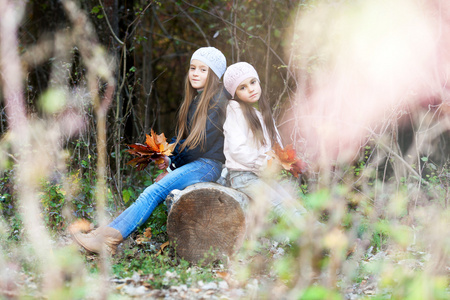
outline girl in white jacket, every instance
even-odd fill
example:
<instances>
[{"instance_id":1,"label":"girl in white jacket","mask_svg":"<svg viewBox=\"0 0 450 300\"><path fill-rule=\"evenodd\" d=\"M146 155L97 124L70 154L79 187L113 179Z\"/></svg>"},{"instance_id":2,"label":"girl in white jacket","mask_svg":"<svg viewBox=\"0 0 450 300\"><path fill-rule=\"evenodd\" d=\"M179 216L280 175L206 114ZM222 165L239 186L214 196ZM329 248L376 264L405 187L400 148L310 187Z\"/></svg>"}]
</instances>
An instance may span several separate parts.
<instances>
[{"instance_id":1,"label":"girl in white jacket","mask_svg":"<svg viewBox=\"0 0 450 300\"><path fill-rule=\"evenodd\" d=\"M225 165L228 171L227 180L230 186L248 195L252 200L251 210L254 214L256 209L264 216L269 204L277 215L285 215L287 211L291 216L295 214L301 215L306 211L280 184L264 175L265 170L271 157L267 155L276 141L281 145L280 137L272 116L272 111L267 99L263 96L257 72L251 65L245 62L239 62L228 67L224 75L224 86L232 97L227 106L227 113L224 125L224 152L226 160ZM259 110L254 106L258 105Z\"/></svg>"}]
</instances>

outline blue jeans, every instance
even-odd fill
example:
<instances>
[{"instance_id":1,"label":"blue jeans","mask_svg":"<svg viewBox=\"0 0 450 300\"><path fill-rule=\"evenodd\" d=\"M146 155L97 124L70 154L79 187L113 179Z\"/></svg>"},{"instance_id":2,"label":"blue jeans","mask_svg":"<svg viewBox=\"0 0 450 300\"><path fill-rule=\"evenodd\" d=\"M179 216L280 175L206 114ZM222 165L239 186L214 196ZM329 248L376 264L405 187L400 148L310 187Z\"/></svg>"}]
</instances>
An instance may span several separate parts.
<instances>
[{"instance_id":1,"label":"blue jeans","mask_svg":"<svg viewBox=\"0 0 450 300\"><path fill-rule=\"evenodd\" d=\"M222 163L218 161L210 159L201 158L176 169L169 173L162 179L146 188L140 195L136 201L115 219L108 226L120 231L124 239L127 237L147 220L153 211L160 203L164 201L167 196L172 190L177 189L181 190L190 185L201 182L212 182L217 180L220 176L222 168Z\"/></svg>"}]
</instances>

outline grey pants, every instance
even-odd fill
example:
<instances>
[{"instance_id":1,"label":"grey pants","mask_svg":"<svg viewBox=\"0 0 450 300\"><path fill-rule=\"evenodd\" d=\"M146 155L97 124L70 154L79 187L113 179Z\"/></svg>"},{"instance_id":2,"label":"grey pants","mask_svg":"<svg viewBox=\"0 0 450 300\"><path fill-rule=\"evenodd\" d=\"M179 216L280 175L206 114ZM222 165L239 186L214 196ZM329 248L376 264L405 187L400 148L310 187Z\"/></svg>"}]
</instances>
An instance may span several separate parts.
<instances>
[{"instance_id":1,"label":"grey pants","mask_svg":"<svg viewBox=\"0 0 450 300\"><path fill-rule=\"evenodd\" d=\"M291 217L296 216L300 216L306 213L306 209L279 183L275 180L264 179L249 171L234 171L228 170L227 181L229 186L244 193L252 199L252 210L259 210L263 213L271 208L275 214L279 216L287 216Z\"/></svg>"}]
</instances>

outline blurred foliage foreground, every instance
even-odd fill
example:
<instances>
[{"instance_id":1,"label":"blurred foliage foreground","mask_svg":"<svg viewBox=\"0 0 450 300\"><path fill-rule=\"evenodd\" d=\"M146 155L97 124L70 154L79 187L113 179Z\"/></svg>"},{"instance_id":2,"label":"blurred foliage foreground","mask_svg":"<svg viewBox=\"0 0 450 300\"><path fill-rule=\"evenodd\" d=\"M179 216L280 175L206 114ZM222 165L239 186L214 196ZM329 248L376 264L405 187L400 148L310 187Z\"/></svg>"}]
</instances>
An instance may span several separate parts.
<instances>
[{"instance_id":1,"label":"blurred foliage foreground","mask_svg":"<svg viewBox=\"0 0 450 300\"><path fill-rule=\"evenodd\" d=\"M136 297L159 298L163 297L253 299L449 299L450 247L450 163L447 156L431 151L425 156L417 149L407 152L418 156L415 163L407 163L400 155L386 150L386 143L369 135L353 163L331 165L305 174L300 183L285 173L281 179L297 184L297 197L310 212L293 226L289 219L268 217L261 224L256 237L248 240L235 256L207 265L192 265L176 257L176 248L167 244L166 226L167 212L163 203L156 209L146 224L125 241L115 257L107 258L80 251L72 242L66 231L68 225L79 218L87 219L96 225L114 217L133 202L144 188L153 182L159 172L150 165L142 172L132 172L120 162L131 159L121 143L115 142L106 156L105 101L112 101L105 86L114 87L116 82L109 70L110 61L73 1L62 1L73 27L64 33L70 35L69 44L62 44L64 50L76 48L84 69L81 75L70 68L55 68L47 91L37 99L42 111L40 116L24 116L24 123L16 128L11 115L6 114L10 128L3 133L0 145L0 296L7 299L26 298L75 299ZM85 86L73 88L61 84L59 79L75 74ZM12 97L10 86L2 82L2 100L10 101ZM17 67L8 74L20 86L22 75ZM0 9L0 24L5 28L6 15L18 13ZM6 65L4 55L2 68L18 62L13 54ZM72 113L83 117L84 127L79 125L81 120L68 118ZM0 43L3 54L16 47ZM448 133L444 131L429 140L430 144ZM115 163L116 169L112 171L106 161ZM221 2L205 2L203 7ZM254 5L262 1L247 1ZM273 1L280 7L282 1ZM436 127L431 121L428 128ZM185 1L173 1L177 5ZM442 105L433 111L444 109ZM433 122L445 122L434 118ZM399 166L407 167L401 172Z\"/></svg>"},{"instance_id":2,"label":"blurred foliage foreground","mask_svg":"<svg viewBox=\"0 0 450 300\"><path fill-rule=\"evenodd\" d=\"M215 283L207 295L262 299L358 299L368 297L378 299L449 299L449 273L449 181L450 171L447 166L440 168L428 163L429 174L419 192L408 183L397 186L389 180L382 182L377 179L373 169L361 161L357 166L349 167L346 178L330 186L309 191L309 182L305 180L298 190L298 197L310 212L296 227L284 219L267 219L258 237L247 241L235 257L208 265L195 266L177 258L175 247L166 244L167 238L165 231L167 212L164 204L160 205L145 225L124 242L116 256L108 260L109 277L102 282L101 269L103 265L101 257L81 251L72 243L65 229L76 218L80 217L95 221L95 199L92 191L95 184L95 173L83 168L65 176L61 181L41 181L39 196L42 217L46 227L39 229L50 232L50 253L56 272L46 271L37 257L22 222L26 209L20 209L14 193L15 167L4 169L0 188L2 192L1 207L2 214L0 231L1 247L1 295L15 297L95 298L103 292L128 296L156 296L156 291L179 292L172 286L179 286L191 293L190 297L205 297L203 286ZM158 175L158 171L149 167L148 172L131 176L123 193L128 205ZM108 214L110 218L121 210L116 207L111 190L108 190ZM43 275L58 279L59 284L45 287ZM346 183L351 178L358 183L358 188ZM324 226L314 226L319 219Z\"/></svg>"}]
</instances>

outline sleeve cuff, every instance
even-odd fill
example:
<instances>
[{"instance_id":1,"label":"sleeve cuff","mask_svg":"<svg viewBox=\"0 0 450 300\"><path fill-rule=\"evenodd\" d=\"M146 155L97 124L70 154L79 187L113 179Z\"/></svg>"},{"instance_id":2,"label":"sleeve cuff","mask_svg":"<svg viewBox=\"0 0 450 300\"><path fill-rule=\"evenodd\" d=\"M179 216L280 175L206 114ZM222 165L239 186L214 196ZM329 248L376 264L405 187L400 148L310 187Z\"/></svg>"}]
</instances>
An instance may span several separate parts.
<instances>
[{"instance_id":1,"label":"sleeve cuff","mask_svg":"<svg viewBox=\"0 0 450 300\"><path fill-rule=\"evenodd\" d=\"M168 168L167 166L167 171L170 172L176 169L176 165L174 163L170 163L169 166Z\"/></svg>"},{"instance_id":2,"label":"sleeve cuff","mask_svg":"<svg viewBox=\"0 0 450 300\"><path fill-rule=\"evenodd\" d=\"M170 157L166 157L169 159L169 163L167 168L166 169L167 172L170 172L174 169L171 169L172 162Z\"/></svg>"}]
</instances>

